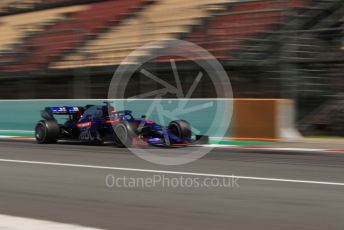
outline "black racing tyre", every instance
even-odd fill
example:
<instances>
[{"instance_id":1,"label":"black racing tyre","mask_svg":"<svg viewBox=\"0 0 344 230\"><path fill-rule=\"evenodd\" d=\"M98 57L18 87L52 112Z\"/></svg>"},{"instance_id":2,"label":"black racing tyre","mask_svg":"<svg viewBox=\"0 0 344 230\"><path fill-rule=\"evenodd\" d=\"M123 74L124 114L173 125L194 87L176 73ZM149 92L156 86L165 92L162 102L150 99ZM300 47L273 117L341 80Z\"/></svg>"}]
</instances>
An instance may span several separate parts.
<instances>
[{"instance_id":1,"label":"black racing tyre","mask_svg":"<svg viewBox=\"0 0 344 230\"><path fill-rule=\"evenodd\" d=\"M130 147L132 144L133 139L135 136L135 132L133 127L134 126L129 123L126 122L118 124L114 127L114 135L113 142L115 146L122 148L126 147Z\"/></svg>"},{"instance_id":2,"label":"black racing tyre","mask_svg":"<svg viewBox=\"0 0 344 230\"><path fill-rule=\"evenodd\" d=\"M188 138L190 139L192 135L191 127L189 123L187 121L183 120L177 120L169 123L168 130L176 136L180 138Z\"/></svg>"},{"instance_id":3,"label":"black racing tyre","mask_svg":"<svg viewBox=\"0 0 344 230\"><path fill-rule=\"evenodd\" d=\"M59 137L60 133L60 128L58 124L54 121L44 120L46 121L42 121L38 122L35 128L35 136L37 143L42 144L56 143Z\"/></svg>"}]
</instances>

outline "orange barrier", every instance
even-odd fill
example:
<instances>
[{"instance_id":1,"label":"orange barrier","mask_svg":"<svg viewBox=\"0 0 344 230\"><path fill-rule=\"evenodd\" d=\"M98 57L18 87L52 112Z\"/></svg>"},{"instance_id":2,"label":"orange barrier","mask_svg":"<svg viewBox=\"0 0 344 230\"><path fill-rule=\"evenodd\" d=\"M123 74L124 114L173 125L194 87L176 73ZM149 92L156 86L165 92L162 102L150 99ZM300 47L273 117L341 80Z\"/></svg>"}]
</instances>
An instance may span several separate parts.
<instances>
[{"instance_id":1,"label":"orange barrier","mask_svg":"<svg viewBox=\"0 0 344 230\"><path fill-rule=\"evenodd\" d=\"M289 140L293 140L301 137L295 127L294 120L294 105L291 100L281 99L234 99L234 115L232 123L232 138L240 140L253 140L268 141Z\"/></svg>"}]
</instances>

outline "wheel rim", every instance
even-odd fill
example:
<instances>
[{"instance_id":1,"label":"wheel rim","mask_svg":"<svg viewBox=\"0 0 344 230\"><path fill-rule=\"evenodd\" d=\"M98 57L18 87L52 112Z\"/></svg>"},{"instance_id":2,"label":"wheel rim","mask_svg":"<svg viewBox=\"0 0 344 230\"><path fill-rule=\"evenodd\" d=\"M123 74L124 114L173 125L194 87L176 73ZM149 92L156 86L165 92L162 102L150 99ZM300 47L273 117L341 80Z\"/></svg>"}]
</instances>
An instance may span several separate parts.
<instances>
[{"instance_id":1,"label":"wheel rim","mask_svg":"<svg viewBox=\"0 0 344 230\"><path fill-rule=\"evenodd\" d=\"M45 128L41 125L39 125L36 129L36 135L35 135L37 140L43 140L45 135Z\"/></svg>"},{"instance_id":2,"label":"wheel rim","mask_svg":"<svg viewBox=\"0 0 344 230\"><path fill-rule=\"evenodd\" d=\"M126 129L122 126L117 126L115 132L116 136L115 140L116 138L121 144L125 144L127 139L127 133Z\"/></svg>"}]
</instances>

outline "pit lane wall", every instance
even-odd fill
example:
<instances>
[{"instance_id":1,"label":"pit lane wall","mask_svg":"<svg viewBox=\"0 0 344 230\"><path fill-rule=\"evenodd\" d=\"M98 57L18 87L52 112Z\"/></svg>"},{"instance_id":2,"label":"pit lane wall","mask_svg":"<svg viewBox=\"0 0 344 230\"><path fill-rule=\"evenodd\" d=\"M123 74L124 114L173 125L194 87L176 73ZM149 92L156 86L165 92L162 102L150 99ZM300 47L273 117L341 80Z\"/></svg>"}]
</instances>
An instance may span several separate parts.
<instances>
[{"instance_id":1,"label":"pit lane wall","mask_svg":"<svg viewBox=\"0 0 344 230\"><path fill-rule=\"evenodd\" d=\"M148 119L152 119L161 124L166 125L172 120L177 119L184 119L190 122L193 127L194 133L207 135L211 137L222 137L243 140L264 140L268 141L287 140L292 140L300 138L293 121L294 114L292 101L287 100L263 99L195 99L183 101L175 99L162 99L150 100L111 100L112 105L118 110L124 109L128 109L133 111L135 117L139 117L144 114L148 115ZM0 135L8 135L12 136L21 135L28 136L32 135L35 125L41 119L40 112L44 107L57 106L75 106L96 105L102 104L105 100L4 100L0 101ZM63 123L66 117L60 117L59 122Z\"/></svg>"}]
</instances>

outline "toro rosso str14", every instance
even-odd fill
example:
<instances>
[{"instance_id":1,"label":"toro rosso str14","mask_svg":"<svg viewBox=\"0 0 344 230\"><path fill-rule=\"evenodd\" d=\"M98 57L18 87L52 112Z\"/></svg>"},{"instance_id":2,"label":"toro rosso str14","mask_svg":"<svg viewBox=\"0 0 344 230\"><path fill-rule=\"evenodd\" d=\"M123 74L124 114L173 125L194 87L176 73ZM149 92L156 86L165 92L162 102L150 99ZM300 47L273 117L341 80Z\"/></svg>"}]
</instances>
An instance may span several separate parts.
<instances>
[{"instance_id":1,"label":"toro rosso str14","mask_svg":"<svg viewBox=\"0 0 344 230\"><path fill-rule=\"evenodd\" d=\"M181 146L190 145L192 142L191 136L192 136L191 128L188 122L183 120L171 121L167 127L158 124L151 120L146 119L145 116L138 118L134 118L130 110L116 111L107 103L104 105L97 105L99 106L88 105L84 107L74 106L52 107L46 107L41 113L43 120L39 121L35 128L35 137L38 143L42 144L55 143L59 140L76 140L89 143L98 144L105 142L110 142L119 147L128 147L132 146L134 142L146 143L150 145L163 146ZM64 115L67 119L63 122L58 122L59 115Z\"/></svg>"}]
</instances>

